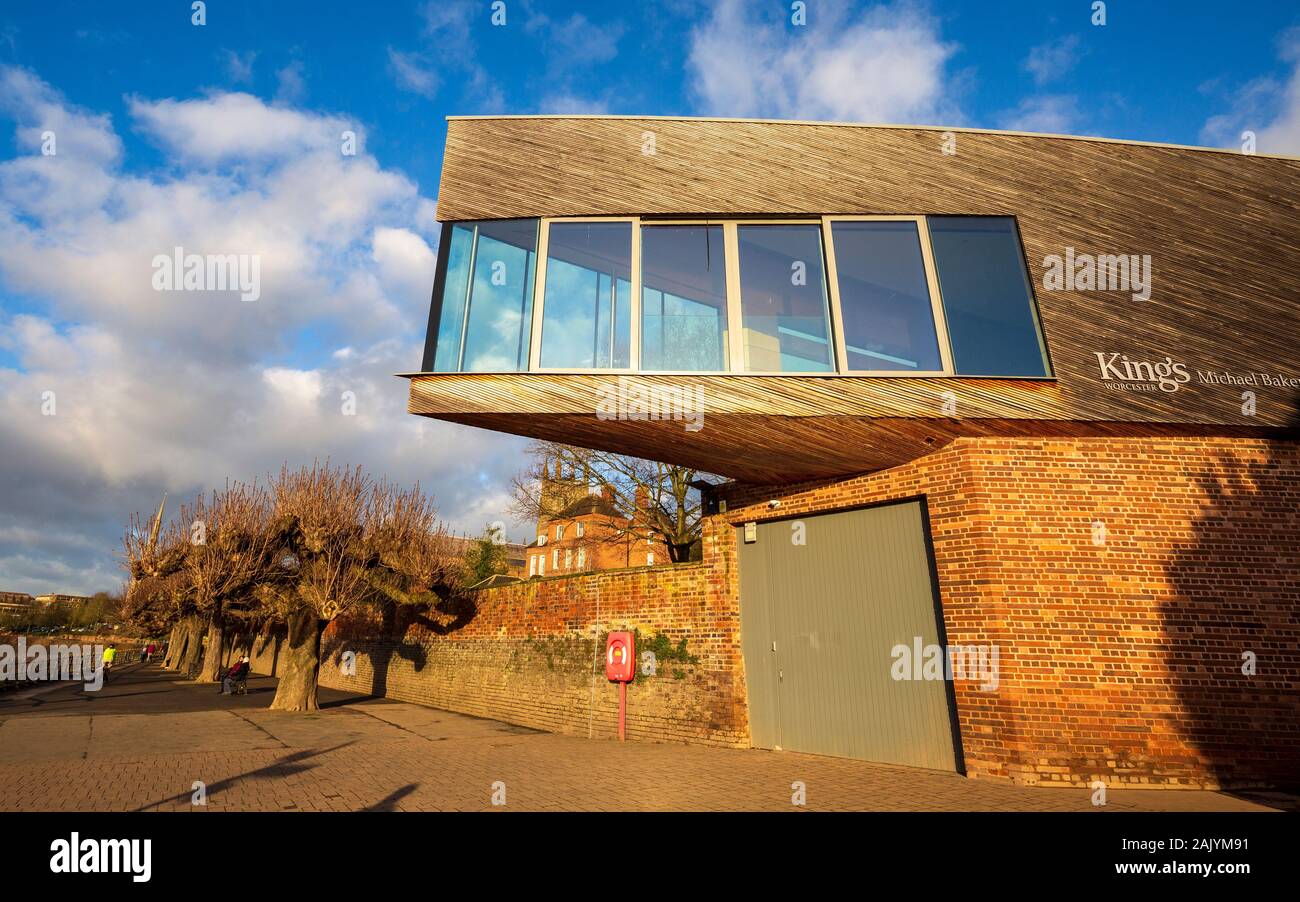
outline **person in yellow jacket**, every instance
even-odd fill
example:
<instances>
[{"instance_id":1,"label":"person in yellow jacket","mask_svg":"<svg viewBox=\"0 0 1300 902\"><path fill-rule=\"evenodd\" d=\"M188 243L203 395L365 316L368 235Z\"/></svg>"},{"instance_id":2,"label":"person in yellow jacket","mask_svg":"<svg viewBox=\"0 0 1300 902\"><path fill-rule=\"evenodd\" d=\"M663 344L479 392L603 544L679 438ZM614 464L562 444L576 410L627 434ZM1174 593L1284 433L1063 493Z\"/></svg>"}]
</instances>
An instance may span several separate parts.
<instances>
[{"instance_id":1,"label":"person in yellow jacket","mask_svg":"<svg viewBox=\"0 0 1300 902\"><path fill-rule=\"evenodd\" d=\"M115 659L116 653L115 645L111 645L103 651L103 665L105 670L110 669Z\"/></svg>"}]
</instances>

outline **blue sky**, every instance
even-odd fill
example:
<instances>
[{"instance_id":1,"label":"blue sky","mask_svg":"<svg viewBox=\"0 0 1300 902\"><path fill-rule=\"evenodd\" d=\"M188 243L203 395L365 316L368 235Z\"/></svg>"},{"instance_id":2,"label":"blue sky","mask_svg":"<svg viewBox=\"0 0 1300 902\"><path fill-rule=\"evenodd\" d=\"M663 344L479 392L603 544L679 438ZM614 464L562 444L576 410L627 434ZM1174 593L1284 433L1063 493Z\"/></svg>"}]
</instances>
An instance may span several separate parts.
<instances>
[{"instance_id":1,"label":"blue sky","mask_svg":"<svg viewBox=\"0 0 1300 902\"><path fill-rule=\"evenodd\" d=\"M0 410L0 590L89 592L121 583L114 555L127 514L237 478L250 478L318 456L357 462L435 492L446 519L465 532L503 518L509 477L522 466L519 439L408 417L397 373L418 367L436 244L434 208L446 114L559 113L750 116L1004 128L1235 147L1243 129L1257 132L1259 151L1300 155L1300 9L1290 4L1108 2L1105 26L1093 26L1090 1L864 4L807 0L805 25L792 24L790 2L545 3L505 0L505 25L495 26L488 0L372 3L212 0L199 27L186 0L121 3L7 0L0 17ZM207 253L257 253L264 262L262 299L247 304L220 292L160 293L149 288L150 259L176 246ZM359 135L359 153L341 159L337 140L344 129ZM357 415L341 414L339 399L350 391ZM47 131L56 136L57 154L40 152ZM41 411L47 391L58 400L55 416Z\"/></svg>"}]
</instances>

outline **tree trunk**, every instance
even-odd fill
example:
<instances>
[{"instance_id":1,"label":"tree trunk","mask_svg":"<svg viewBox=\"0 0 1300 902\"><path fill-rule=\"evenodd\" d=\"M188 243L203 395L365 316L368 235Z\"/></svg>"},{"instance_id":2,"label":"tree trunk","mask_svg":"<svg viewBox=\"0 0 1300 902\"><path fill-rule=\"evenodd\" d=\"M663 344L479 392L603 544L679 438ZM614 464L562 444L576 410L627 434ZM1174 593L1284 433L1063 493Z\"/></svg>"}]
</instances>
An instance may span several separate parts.
<instances>
[{"instance_id":1,"label":"tree trunk","mask_svg":"<svg viewBox=\"0 0 1300 902\"><path fill-rule=\"evenodd\" d=\"M223 645L225 634L220 608L218 607L211 612L208 620L207 629L208 640L201 670L197 678L197 682L214 683L219 681L222 668Z\"/></svg>"},{"instance_id":2,"label":"tree trunk","mask_svg":"<svg viewBox=\"0 0 1300 902\"><path fill-rule=\"evenodd\" d=\"M176 662L182 650L182 631L183 621L177 621L173 626L169 636L165 658L162 665L165 670L175 669Z\"/></svg>"},{"instance_id":3,"label":"tree trunk","mask_svg":"<svg viewBox=\"0 0 1300 902\"><path fill-rule=\"evenodd\" d=\"M196 674L201 662L202 647L202 640L204 632L204 623L198 616L193 615L187 619L188 626L187 630L185 651L178 664L178 669L184 676L188 678Z\"/></svg>"},{"instance_id":4,"label":"tree trunk","mask_svg":"<svg viewBox=\"0 0 1300 902\"><path fill-rule=\"evenodd\" d=\"M288 619L288 641L284 653L283 673L270 709L288 711L314 711L319 709L317 694L321 639L326 622L319 619L313 610L291 615Z\"/></svg>"}]
</instances>

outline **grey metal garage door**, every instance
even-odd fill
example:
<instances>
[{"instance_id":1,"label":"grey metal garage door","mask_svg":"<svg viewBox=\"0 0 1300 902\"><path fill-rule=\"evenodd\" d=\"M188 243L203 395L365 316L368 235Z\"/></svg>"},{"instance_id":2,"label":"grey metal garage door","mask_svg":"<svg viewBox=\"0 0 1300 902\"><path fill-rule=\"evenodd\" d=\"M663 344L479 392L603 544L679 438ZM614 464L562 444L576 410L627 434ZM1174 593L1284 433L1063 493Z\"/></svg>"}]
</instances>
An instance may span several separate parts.
<instances>
[{"instance_id":1,"label":"grey metal garage door","mask_svg":"<svg viewBox=\"0 0 1300 902\"><path fill-rule=\"evenodd\" d=\"M914 646L916 636L926 645L941 645L922 504L918 500L884 506L758 524L754 543L744 542L744 527L738 527L742 643L747 675L752 741L755 746L957 771L950 687L944 680L894 680L891 675L895 645Z\"/></svg>"}]
</instances>

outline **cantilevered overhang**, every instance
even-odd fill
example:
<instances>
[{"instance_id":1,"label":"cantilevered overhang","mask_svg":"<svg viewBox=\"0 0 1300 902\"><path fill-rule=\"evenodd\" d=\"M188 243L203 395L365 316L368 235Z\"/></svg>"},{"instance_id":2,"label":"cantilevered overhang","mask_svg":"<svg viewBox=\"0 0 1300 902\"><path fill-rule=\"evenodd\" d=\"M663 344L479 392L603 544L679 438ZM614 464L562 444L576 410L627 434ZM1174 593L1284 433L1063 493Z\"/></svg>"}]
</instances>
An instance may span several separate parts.
<instances>
[{"instance_id":1,"label":"cantilevered overhang","mask_svg":"<svg viewBox=\"0 0 1300 902\"><path fill-rule=\"evenodd\" d=\"M620 373L546 364L538 355L543 289L538 286L529 330L525 288L521 353L502 372L442 372L485 368L465 362L410 375L410 412L479 427L673 462L749 482L785 482L871 471L917 458L961 436L1292 435L1296 426L1300 371L1300 160L1218 150L1084 138L912 127L642 117L489 117L450 119L437 211L447 230L504 221L540 223L535 253L545 267L547 222L621 216L641 223L821 219L828 249L834 217L1013 217L1049 366L1045 378L979 378L945 361L944 375L872 376L849 372L842 346L832 375L756 375L732 352L730 365L705 375L653 374L633 356ZM1145 292L1073 279L1076 262L1104 257L1145 261L1150 279ZM640 413L641 398L701 401L663 420L662 400ZM441 286L436 286L429 335L436 332ZM735 247L737 225L732 224L720 247Z\"/></svg>"},{"instance_id":2,"label":"cantilevered overhang","mask_svg":"<svg viewBox=\"0 0 1300 902\"><path fill-rule=\"evenodd\" d=\"M894 466L932 452L961 436L1076 436L1271 435L1279 430L1247 421L1234 425L1162 421L1153 408L1144 422L1111 420L1103 406L1089 411L1086 398L1076 398L1052 380L875 379L838 377L678 376L518 374L410 374L409 412L496 431L567 443L677 464L751 483L783 483L854 474Z\"/></svg>"}]
</instances>

